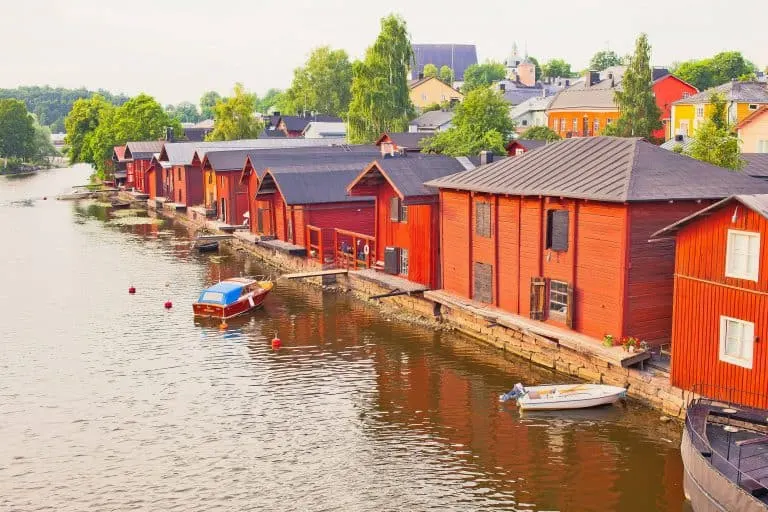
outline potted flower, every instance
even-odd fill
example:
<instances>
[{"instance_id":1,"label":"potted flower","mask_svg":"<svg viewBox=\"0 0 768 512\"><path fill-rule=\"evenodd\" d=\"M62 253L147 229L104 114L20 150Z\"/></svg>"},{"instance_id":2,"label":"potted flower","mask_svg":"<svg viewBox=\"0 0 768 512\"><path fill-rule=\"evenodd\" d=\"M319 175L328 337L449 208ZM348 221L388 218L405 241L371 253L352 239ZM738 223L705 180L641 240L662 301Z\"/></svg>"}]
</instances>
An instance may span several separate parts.
<instances>
[{"instance_id":1,"label":"potted flower","mask_svg":"<svg viewBox=\"0 0 768 512\"><path fill-rule=\"evenodd\" d=\"M626 341L627 349L629 353L634 353L638 344L638 340L637 339L633 337L629 337Z\"/></svg>"},{"instance_id":2,"label":"potted flower","mask_svg":"<svg viewBox=\"0 0 768 512\"><path fill-rule=\"evenodd\" d=\"M607 347L613 347L614 345L614 339L613 335L609 334L605 334L603 340L603 345Z\"/></svg>"}]
</instances>

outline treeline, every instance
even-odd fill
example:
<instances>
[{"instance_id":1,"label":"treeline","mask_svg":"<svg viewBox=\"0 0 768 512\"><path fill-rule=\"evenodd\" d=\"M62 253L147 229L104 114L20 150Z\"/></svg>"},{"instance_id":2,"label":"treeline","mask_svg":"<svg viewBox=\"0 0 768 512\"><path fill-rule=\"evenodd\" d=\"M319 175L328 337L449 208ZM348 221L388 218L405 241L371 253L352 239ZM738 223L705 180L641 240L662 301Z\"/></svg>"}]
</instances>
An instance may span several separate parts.
<instances>
[{"instance_id":1,"label":"treeline","mask_svg":"<svg viewBox=\"0 0 768 512\"><path fill-rule=\"evenodd\" d=\"M70 111L75 101L82 98L90 98L97 94L113 105L120 105L126 102L129 98L123 95L114 95L105 90L91 91L84 88L73 89L45 86L23 86L13 89L0 89L0 99L17 99L23 101L28 112L34 114L40 125L48 127L54 133L64 132L64 119Z\"/></svg>"},{"instance_id":2,"label":"treeline","mask_svg":"<svg viewBox=\"0 0 768 512\"><path fill-rule=\"evenodd\" d=\"M23 163L33 163L37 164L46 162L48 157L58 154L53 146L48 128L40 125L32 114L28 112L23 101L15 99L0 99L0 156L3 160L0 172L19 166Z\"/></svg>"}]
</instances>

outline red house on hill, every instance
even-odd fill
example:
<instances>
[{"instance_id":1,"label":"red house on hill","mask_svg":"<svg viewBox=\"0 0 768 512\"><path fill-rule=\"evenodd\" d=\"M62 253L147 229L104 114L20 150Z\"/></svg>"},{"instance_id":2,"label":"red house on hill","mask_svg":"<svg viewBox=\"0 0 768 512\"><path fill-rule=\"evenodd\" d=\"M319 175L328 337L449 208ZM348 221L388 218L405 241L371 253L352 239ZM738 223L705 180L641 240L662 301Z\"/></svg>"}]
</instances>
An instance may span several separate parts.
<instances>
[{"instance_id":1,"label":"red house on hill","mask_svg":"<svg viewBox=\"0 0 768 512\"><path fill-rule=\"evenodd\" d=\"M346 187L351 196L374 196L376 201L375 218L375 261L383 263L384 271L434 289L440 284L439 264L440 260L440 250L438 242L439 224L438 196L435 190L424 186L423 182L473 168L474 164L464 157L460 159L444 156L418 153L382 158L372 162ZM445 248L452 247L453 241Z\"/></svg>"},{"instance_id":2,"label":"red house on hill","mask_svg":"<svg viewBox=\"0 0 768 512\"><path fill-rule=\"evenodd\" d=\"M672 241L649 243L651 234L673 221L700 209L703 205L736 192L767 190L767 183L670 152L638 139L596 137L570 139L546 145L534 151L483 166L471 171L426 182L440 190L442 285L446 292L537 320L566 327L595 338L631 336L655 345L667 342L671 335L674 252Z\"/></svg>"},{"instance_id":3,"label":"red house on hill","mask_svg":"<svg viewBox=\"0 0 768 512\"><path fill-rule=\"evenodd\" d=\"M520 155L529 151L540 147L546 145L547 142L543 140L523 139L515 139L508 142L505 148L508 156L513 156Z\"/></svg>"},{"instance_id":4,"label":"red house on hill","mask_svg":"<svg viewBox=\"0 0 768 512\"><path fill-rule=\"evenodd\" d=\"M417 132L397 132L393 133L383 133L375 143L380 149L382 155L386 155L393 156L401 152L421 152L421 147L422 141L435 135L433 133Z\"/></svg>"},{"instance_id":5,"label":"red house on hill","mask_svg":"<svg viewBox=\"0 0 768 512\"><path fill-rule=\"evenodd\" d=\"M667 70L658 68L654 70L654 79L652 87L657 105L661 111L661 120L663 124L662 128L652 133L653 138L660 140L667 140L673 137L671 122L671 117L672 103L686 97L695 95L699 92L696 87L671 74ZM661 73L666 71L666 75ZM657 78L658 74L663 74Z\"/></svg>"},{"instance_id":6,"label":"red house on hill","mask_svg":"<svg viewBox=\"0 0 768 512\"><path fill-rule=\"evenodd\" d=\"M653 236L658 239L676 236L675 282L672 348L671 383L713 398L731 400L750 406L768 408L768 347L763 340L768 340L768 232L768 195L733 195L663 229ZM743 392L731 394L730 388Z\"/></svg>"},{"instance_id":7,"label":"red house on hill","mask_svg":"<svg viewBox=\"0 0 768 512\"><path fill-rule=\"evenodd\" d=\"M129 187L131 186L141 192L148 193L149 185L145 177L146 173L150 166L153 155L160 152L164 143L163 141L139 141L137 142L128 142L125 147L124 157L126 161L127 181Z\"/></svg>"}]
</instances>

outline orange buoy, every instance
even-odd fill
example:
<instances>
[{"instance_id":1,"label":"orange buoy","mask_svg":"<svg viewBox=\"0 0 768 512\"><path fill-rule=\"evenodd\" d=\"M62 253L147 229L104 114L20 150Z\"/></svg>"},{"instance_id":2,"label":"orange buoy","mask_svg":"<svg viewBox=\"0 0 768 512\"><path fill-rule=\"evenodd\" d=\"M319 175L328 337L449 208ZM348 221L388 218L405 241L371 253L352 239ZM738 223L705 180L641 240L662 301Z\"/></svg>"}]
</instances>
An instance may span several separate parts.
<instances>
[{"instance_id":1,"label":"orange buoy","mask_svg":"<svg viewBox=\"0 0 768 512\"><path fill-rule=\"evenodd\" d=\"M128 293L131 294L135 294L136 292L136 288L132 286L130 288L129 286Z\"/></svg>"},{"instance_id":2,"label":"orange buoy","mask_svg":"<svg viewBox=\"0 0 768 512\"><path fill-rule=\"evenodd\" d=\"M171 309L172 307L172 302L170 301L166 301L164 304L165 309Z\"/></svg>"},{"instance_id":3,"label":"orange buoy","mask_svg":"<svg viewBox=\"0 0 768 512\"><path fill-rule=\"evenodd\" d=\"M272 339L271 344L272 348L275 349L279 349L282 345L282 343L280 339L276 336Z\"/></svg>"},{"instance_id":4,"label":"orange buoy","mask_svg":"<svg viewBox=\"0 0 768 512\"><path fill-rule=\"evenodd\" d=\"M221 320L223 321L219 324L219 329L224 330L228 328L228 325L225 320Z\"/></svg>"}]
</instances>

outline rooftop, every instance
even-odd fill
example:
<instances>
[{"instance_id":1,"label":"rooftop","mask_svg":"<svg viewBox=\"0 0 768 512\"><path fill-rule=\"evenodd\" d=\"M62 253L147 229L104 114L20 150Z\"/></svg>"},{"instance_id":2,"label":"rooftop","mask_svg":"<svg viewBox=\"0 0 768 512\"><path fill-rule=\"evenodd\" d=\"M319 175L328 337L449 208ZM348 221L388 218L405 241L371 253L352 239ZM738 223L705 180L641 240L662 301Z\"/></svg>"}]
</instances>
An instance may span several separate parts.
<instances>
[{"instance_id":1,"label":"rooftop","mask_svg":"<svg viewBox=\"0 0 768 512\"><path fill-rule=\"evenodd\" d=\"M162 149L163 145L166 141L160 140L155 141L135 141L126 143L125 150L125 159L130 160L144 159L149 160L155 153L159 153Z\"/></svg>"},{"instance_id":2,"label":"rooftop","mask_svg":"<svg viewBox=\"0 0 768 512\"><path fill-rule=\"evenodd\" d=\"M711 100L711 95L715 93L723 95L727 101L750 103L768 103L768 84L760 82L747 82L731 81L716 87L711 88L689 97L681 99L672 104L694 104L709 103Z\"/></svg>"},{"instance_id":3,"label":"rooftop","mask_svg":"<svg viewBox=\"0 0 768 512\"><path fill-rule=\"evenodd\" d=\"M436 110L424 113L410 122L409 125L414 125L421 128L436 129L446 124L451 122L455 114L451 111Z\"/></svg>"}]
</instances>

